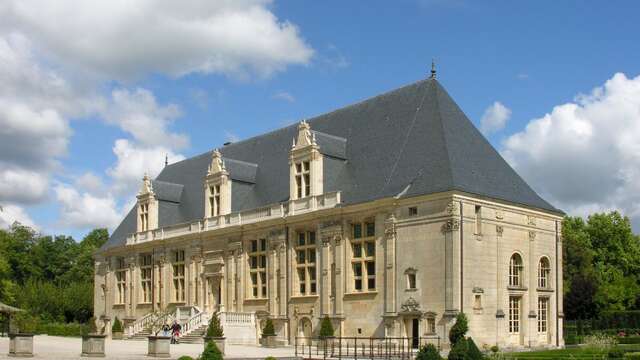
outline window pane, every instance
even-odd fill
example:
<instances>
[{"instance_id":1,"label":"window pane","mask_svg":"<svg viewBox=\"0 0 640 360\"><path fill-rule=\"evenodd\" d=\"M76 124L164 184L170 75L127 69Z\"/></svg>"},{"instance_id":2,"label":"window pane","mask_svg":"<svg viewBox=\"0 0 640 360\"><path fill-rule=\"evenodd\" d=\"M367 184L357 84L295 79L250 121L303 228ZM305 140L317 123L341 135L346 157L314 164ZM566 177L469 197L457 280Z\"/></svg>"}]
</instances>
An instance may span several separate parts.
<instances>
[{"instance_id":1,"label":"window pane","mask_svg":"<svg viewBox=\"0 0 640 360\"><path fill-rule=\"evenodd\" d=\"M310 162L307 161L303 162L303 167L304 171L308 171L309 169L309 163Z\"/></svg>"},{"instance_id":2,"label":"window pane","mask_svg":"<svg viewBox=\"0 0 640 360\"><path fill-rule=\"evenodd\" d=\"M355 289L358 290L362 290L362 280L358 279L356 279L355 282Z\"/></svg>"},{"instance_id":3,"label":"window pane","mask_svg":"<svg viewBox=\"0 0 640 360\"><path fill-rule=\"evenodd\" d=\"M295 168L296 166L296 172L299 173L301 172L301 165L300 163L296 163Z\"/></svg>"},{"instance_id":4,"label":"window pane","mask_svg":"<svg viewBox=\"0 0 640 360\"><path fill-rule=\"evenodd\" d=\"M375 262L367 262L366 265L367 269L367 273L369 276L374 275L375 275Z\"/></svg>"},{"instance_id":5,"label":"window pane","mask_svg":"<svg viewBox=\"0 0 640 360\"><path fill-rule=\"evenodd\" d=\"M304 264L305 262L305 251L303 250L299 250L298 253L298 260L297 260L299 264Z\"/></svg>"},{"instance_id":6,"label":"window pane","mask_svg":"<svg viewBox=\"0 0 640 360\"><path fill-rule=\"evenodd\" d=\"M257 285L257 274L255 273L251 273L251 277L252 285Z\"/></svg>"},{"instance_id":7,"label":"window pane","mask_svg":"<svg viewBox=\"0 0 640 360\"><path fill-rule=\"evenodd\" d=\"M305 243L305 234L301 232L302 233L298 233L298 244L299 246L303 246Z\"/></svg>"},{"instance_id":8,"label":"window pane","mask_svg":"<svg viewBox=\"0 0 640 360\"><path fill-rule=\"evenodd\" d=\"M353 244L353 257L356 258L360 258L362 255L362 251L361 244Z\"/></svg>"},{"instance_id":9,"label":"window pane","mask_svg":"<svg viewBox=\"0 0 640 360\"><path fill-rule=\"evenodd\" d=\"M266 249L266 239L260 239L260 249L261 251L265 251Z\"/></svg>"},{"instance_id":10,"label":"window pane","mask_svg":"<svg viewBox=\"0 0 640 360\"><path fill-rule=\"evenodd\" d=\"M374 236L375 234L375 224L373 223L367 223L366 225L367 235L366 235L367 237Z\"/></svg>"},{"instance_id":11,"label":"window pane","mask_svg":"<svg viewBox=\"0 0 640 360\"><path fill-rule=\"evenodd\" d=\"M313 231L309 232L308 233L308 244L315 244L316 238L316 233Z\"/></svg>"},{"instance_id":12,"label":"window pane","mask_svg":"<svg viewBox=\"0 0 640 360\"><path fill-rule=\"evenodd\" d=\"M251 252L257 252L258 250L258 245L257 240L252 240L251 243Z\"/></svg>"},{"instance_id":13,"label":"window pane","mask_svg":"<svg viewBox=\"0 0 640 360\"><path fill-rule=\"evenodd\" d=\"M316 292L316 283L311 283L310 288L310 290L311 294L315 294Z\"/></svg>"},{"instance_id":14,"label":"window pane","mask_svg":"<svg viewBox=\"0 0 640 360\"><path fill-rule=\"evenodd\" d=\"M260 256L260 268L266 268L266 256L262 255L264 256Z\"/></svg>"},{"instance_id":15,"label":"window pane","mask_svg":"<svg viewBox=\"0 0 640 360\"><path fill-rule=\"evenodd\" d=\"M366 245L366 256L371 257L375 256L375 243L373 242L367 242Z\"/></svg>"},{"instance_id":16,"label":"window pane","mask_svg":"<svg viewBox=\"0 0 640 360\"><path fill-rule=\"evenodd\" d=\"M308 262L311 263L315 263L316 259L316 254L315 249L312 249L308 250Z\"/></svg>"},{"instance_id":17,"label":"window pane","mask_svg":"<svg viewBox=\"0 0 640 360\"><path fill-rule=\"evenodd\" d=\"M368 289L375 289L375 278L371 278L369 279L368 280Z\"/></svg>"},{"instance_id":18,"label":"window pane","mask_svg":"<svg viewBox=\"0 0 640 360\"><path fill-rule=\"evenodd\" d=\"M362 276L362 267L360 263L354 263L353 266L354 276L358 276L356 277Z\"/></svg>"},{"instance_id":19,"label":"window pane","mask_svg":"<svg viewBox=\"0 0 640 360\"><path fill-rule=\"evenodd\" d=\"M362 237L362 228L361 224L354 224L353 227L354 235L354 239L357 239Z\"/></svg>"},{"instance_id":20,"label":"window pane","mask_svg":"<svg viewBox=\"0 0 640 360\"><path fill-rule=\"evenodd\" d=\"M255 256L251 256L250 259L250 265L251 269L256 269L258 266L257 257Z\"/></svg>"},{"instance_id":21,"label":"window pane","mask_svg":"<svg viewBox=\"0 0 640 360\"><path fill-rule=\"evenodd\" d=\"M311 281L315 281L316 279L316 274L315 267L309 267L309 278Z\"/></svg>"}]
</instances>

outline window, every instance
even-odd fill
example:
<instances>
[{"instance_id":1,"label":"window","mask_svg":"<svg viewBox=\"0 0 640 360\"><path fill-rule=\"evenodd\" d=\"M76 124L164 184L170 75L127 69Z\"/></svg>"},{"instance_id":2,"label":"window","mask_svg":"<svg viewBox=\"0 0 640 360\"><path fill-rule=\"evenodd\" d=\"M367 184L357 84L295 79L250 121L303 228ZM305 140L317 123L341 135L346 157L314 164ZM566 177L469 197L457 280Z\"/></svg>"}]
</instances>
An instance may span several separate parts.
<instances>
[{"instance_id":1,"label":"window","mask_svg":"<svg viewBox=\"0 0 640 360\"><path fill-rule=\"evenodd\" d=\"M152 301L152 254L145 254L140 256L140 276L142 292L142 303L151 303Z\"/></svg>"},{"instance_id":2,"label":"window","mask_svg":"<svg viewBox=\"0 0 640 360\"><path fill-rule=\"evenodd\" d=\"M516 253L517 254L513 254L510 260L509 273L509 286L518 287L523 286L522 279L523 268L523 264L522 259L520 255Z\"/></svg>"},{"instance_id":3,"label":"window","mask_svg":"<svg viewBox=\"0 0 640 360\"><path fill-rule=\"evenodd\" d=\"M141 231L145 231L149 230L148 215L148 203L143 203L145 204L140 204L139 212L141 223Z\"/></svg>"},{"instance_id":4,"label":"window","mask_svg":"<svg viewBox=\"0 0 640 360\"><path fill-rule=\"evenodd\" d=\"M125 304L126 300L126 270L124 258L118 258L117 260L115 273L116 279L116 301L115 299L116 304Z\"/></svg>"},{"instance_id":5,"label":"window","mask_svg":"<svg viewBox=\"0 0 640 360\"><path fill-rule=\"evenodd\" d=\"M538 266L538 287L541 288L548 288L550 284L549 282L550 270L549 258L544 257L540 259Z\"/></svg>"},{"instance_id":6,"label":"window","mask_svg":"<svg viewBox=\"0 0 640 360\"><path fill-rule=\"evenodd\" d=\"M428 334L435 334L436 332L436 325L435 318L431 317L430 317L428 318L427 319L426 330Z\"/></svg>"},{"instance_id":7,"label":"window","mask_svg":"<svg viewBox=\"0 0 640 360\"><path fill-rule=\"evenodd\" d=\"M408 273L407 274L407 288L410 289L416 289L416 275L414 272L410 272Z\"/></svg>"},{"instance_id":8,"label":"window","mask_svg":"<svg viewBox=\"0 0 640 360\"><path fill-rule=\"evenodd\" d=\"M216 216L220 215L220 185L209 186L210 195L209 199L210 211L210 216Z\"/></svg>"},{"instance_id":9,"label":"window","mask_svg":"<svg viewBox=\"0 0 640 360\"><path fill-rule=\"evenodd\" d=\"M521 297L511 296L509 299L509 333L514 334L519 333L520 325L520 319Z\"/></svg>"},{"instance_id":10,"label":"window","mask_svg":"<svg viewBox=\"0 0 640 360\"><path fill-rule=\"evenodd\" d=\"M313 231L308 231L306 232L299 232L297 235L297 240L295 248L296 258L296 265L298 277L299 289L299 295L313 295L317 293L316 276L316 233Z\"/></svg>"},{"instance_id":11,"label":"window","mask_svg":"<svg viewBox=\"0 0 640 360\"><path fill-rule=\"evenodd\" d=\"M352 268L354 279L354 291L370 290L369 291L375 290L376 286L375 268L375 223L371 222L358 223L353 224L352 253Z\"/></svg>"},{"instance_id":12,"label":"window","mask_svg":"<svg viewBox=\"0 0 640 360\"><path fill-rule=\"evenodd\" d=\"M481 224L482 219L481 214L481 206L477 205L475 207L475 234L480 235L482 232L482 227L481 229L482 222Z\"/></svg>"},{"instance_id":13,"label":"window","mask_svg":"<svg viewBox=\"0 0 640 360\"><path fill-rule=\"evenodd\" d=\"M547 333L548 323L549 299L545 297L540 297L538 300L538 309L537 324L539 333Z\"/></svg>"},{"instance_id":14,"label":"window","mask_svg":"<svg viewBox=\"0 0 640 360\"><path fill-rule=\"evenodd\" d=\"M416 216L418 215L418 211L417 207L409 207L408 210L409 216Z\"/></svg>"},{"instance_id":15,"label":"window","mask_svg":"<svg viewBox=\"0 0 640 360\"><path fill-rule=\"evenodd\" d=\"M311 191L310 170L310 161L303 161L295 164L295 172L296 192L297 198L302 198L310 195Z\"/></svg>"},{"instance_id":16,"label":"window","mask_svg":"<svg viewBox=\"0 0 640 360\"><path fill-rule=\"evenodd\" d=\"M175 302L184 302L185 300L185 251L183 250L174 251L173 272L174 298Z\"/></svg>"},{"instance_id":17,"label":"window","mask_svg":"<svg viewBox=\"0 0 640 360\"><path fill-rule=\"evenodd\" d=\"M267 262L267 258L266 239L251 240L251 248L249 254L249 262L251 286L252 288L251 293L253 298L267 298L267 280L266 276Z\"/></svg>"},{"instance_id":18,"label":"window","mask_svg":"<svg viewBox=\"0 0 640 360\"><path fill-rule=\"evenodd\" d=\"M482 298L481 294L475 294L474 297L474 303L473 308L476 309L482 309Z\"/></svg>"}]
</instances>

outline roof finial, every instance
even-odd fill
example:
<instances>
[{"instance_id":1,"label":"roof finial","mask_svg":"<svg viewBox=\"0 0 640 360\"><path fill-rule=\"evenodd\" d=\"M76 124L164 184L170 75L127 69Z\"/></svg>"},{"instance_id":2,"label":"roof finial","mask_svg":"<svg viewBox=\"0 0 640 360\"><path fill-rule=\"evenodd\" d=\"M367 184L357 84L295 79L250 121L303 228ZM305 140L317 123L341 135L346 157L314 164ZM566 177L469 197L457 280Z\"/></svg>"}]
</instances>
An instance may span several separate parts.
<instances>
[{"instance_id":1,"label":"roof finial","mask_svg":"<svg viewBox=\"0 0 640 360\"><path fill-rule=\"evenodd\" d=\"M437 78L436 77L436 76L435 59L432 59L431 70L431 74L430 78L433 79Z\"/></svg>"},{"instance_id":2,"label":"roof finial","mask_svg":"<svg viewBox=\"0 0 640 360\"><path fill-rule=\"evenodd\" d=\"M168 154L165 154L165 167L168 166Z\"/></svg>"}]
</instances>

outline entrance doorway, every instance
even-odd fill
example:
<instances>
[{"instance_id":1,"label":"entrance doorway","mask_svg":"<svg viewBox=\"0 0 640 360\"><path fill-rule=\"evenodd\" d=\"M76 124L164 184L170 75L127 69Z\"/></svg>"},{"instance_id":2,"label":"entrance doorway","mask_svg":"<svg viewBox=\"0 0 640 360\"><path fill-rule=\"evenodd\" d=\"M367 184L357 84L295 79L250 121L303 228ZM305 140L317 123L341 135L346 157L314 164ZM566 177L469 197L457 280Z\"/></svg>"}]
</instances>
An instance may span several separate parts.
<instances>
[{"instance_id":1,"label":"entrance doorway","mask_svg":"<svg viewBox=\"0 0 640 360\"><path fill-rule=\"evenodd\" d=\"M312 333L312 326L311 321L307 318L303 318L299 321L298 326L298 336L304 338L303 343L306 345L310 344Z\"/></svg>"},{"instance_id":2,"label":"entrance doorway","mask_svg":"<svg viewBox=\"0 0 640 360\"><path fill-rule=\"evenodd\" d=\"M412 320L412 339L411 344L412 342L412 348L417 349L419 346L419 319L415 318L413 319Z\"/></svg>"}]
</instances>

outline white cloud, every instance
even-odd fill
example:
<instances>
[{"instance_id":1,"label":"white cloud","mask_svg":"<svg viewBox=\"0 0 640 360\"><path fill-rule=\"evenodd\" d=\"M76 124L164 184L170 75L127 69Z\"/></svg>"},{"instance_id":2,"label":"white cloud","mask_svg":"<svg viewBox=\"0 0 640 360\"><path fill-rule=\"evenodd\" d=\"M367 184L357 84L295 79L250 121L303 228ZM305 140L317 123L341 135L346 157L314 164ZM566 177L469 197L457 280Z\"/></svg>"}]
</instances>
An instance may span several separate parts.
<instances>
[{"instance_id":1,"label":"white cloud","mask_svg":"<svg viewBox=\"0 0 640 360\"><path fill-rule=\"evenodd\" d=\"M154 96L149 90L139 88L134 91L123 89L113 91L110 106L103 112L106 120L111 123L117 125L123 130L129 133L141 144L147 146L165 146L177 149L185 148L189 142L188 137L183 134L175 134L168 131L168 127L181 113L177 105L171 104L164 106L158 105Z\"/></svg>"},{"instance_id":2,"label":"white cloud","mask_svg":"<svg viewBox=\"0 0 640 360\"><path fill-rule=\"evenodd\" d=\"M237 135L229 131L225 131L225 139L227 142L231 142L234 143L240 141L240 137Z\"/></svg>"},{"instance_id":3,"label":"white cloud","mask_svg":"<svg viewBox=\"0 0 640 360\"><path fill-rule=\"evenodd\" d=\"M292 64L307 64L314 52L301 37L296 26L288 21L281 21L269 10L269 0L214 0L171 1L139 0L133 5L130 1L118 0L97 3L84 1L62 0L51 2L28 2L17 0L6 0L0 7L0 16L3 20L0 30L23 32L44 50L69 67L79 67L109 78L124 79L156 72L178 76L194 72L239 75L254 73L264 77L281 70Z\"/></svg>"},{"instance_id":4,"label":"white cloud","mask_svg":"<svg viewBox=\"0 0 640 360\"><path fill-rule=\"evenodd\" d=\"M273 99L282 100L292 103L295 102L295 99L293 95L285 91L278 91L280 92L276 92L272 97Z\"/></svg>"},{"instance_id":5,"label":"white cloud","mask_svg":"<svg viewBox=\"0 0 640 360\"><path fill-rule=\"evenodd\" d=\"M13 204L4 203L0 205L0 228L7 228L11 226L14 222L18 222L23 225L25 225L37 230L39 228L35 223L29 216L26 212L23 207Z\"/></svg>"},{"instance_id":6,"label":"white cloud","mask_svg":"<svg viewBox=\"0 0 640 360\"><path fill-rule=\"evenodd\" d=\"M529 79L529 75L526 73L518 73L516 76L517 79L520 80L525 80Z\"/></svg>"},{"instance_id":7,"label":"white cloud","mask_svg":"<svg viewBox=\"0 0 640 360\"><path fill-rule=\"evenodd\" d=\"M99 176L91 172L87 172L79 176L75 181L75 186L87 192L92 193L98 193L105 190L105 185L102 180Z\"/></svg>"},{"instance_id":8,"label":"white cloud","mask_svg":"<svg viewBox=\"0 0 640 360\"><path fill-rule=\"evenodd\" d=\"M486 109L481 119L481 124L480 128L482 132L486 135L493 133L500 130L504 128L511 115L511 110L498 101L496 101L490 106Z\"/></svg>"},{"instance_id":9,"label":"white cloud","mask_svg":"<svg viewBox=\"0 0 640 360\"><path fill-rule=\"evenodd\" d=\"M349 66L350 64L349 60L343 54L337 46L333 44L328 44L325 53L318 56L320 64L331 70L337 70L345 68Z\"/></svg>"},{"instance_id":10,"label":"white cloud","mask_svg":"<svg viewBox=\"0 0 640 360\"><path fill-rule=\"evenodd\" d=\"M617 209L631 217L636 227L640 226L640 140L640 77L628 78L623 74L617 73L601 87L597 87L589 95L578 95L574 102L558 105L542 117L530 121L524 130L509 137L504 144L503 154L527 181L557 206L572 214L585 215L591 212Z\"/></svg>"},{"instance_id":11,"label":"white cloud","mask_svg":"<svg viewBox=\"0 0 640 360\"><path fill-rule=\"evenodd\" d=\"M113 151L117 158L116 165L106 171L111 176L114 181L114 191L119 194L128 195L133 195L138 187L145 172L153 178L158 175L164 166L165 156L168 155L172 162L183 160L184 156L174 152L170 149L162 146L149 147L139 146L126 139L117 139L114 145Z\"/></svg>"},{"instance_id":12,"label":"white cloud","mask_svg":"<svg viewBox=\"0 0 640 360\"><path fill-rule=\"evenodd\" d=\"M108 193L102 196L93 195L86 192L80 193L74 188L64 184L60 184L55 187L56 196L60 207L60 225L80 229L88 229L100 227L106 227L112 230L118 224L122 216L116 205L116 200Z\"/></svg>"},{"instance_id":13,"label":"white cloud","mask_svg":"<svg viewBox=\"0 0 640 360\"><path fill-rule=\"evenodd\" d=\"M8 201L25 204L26 203L36 203L41 201L46 198L49 184L49 177L34 171L17 168L2 168L0 171L0 199L3 201Z\"/></svg>"}]
</instances>

